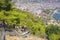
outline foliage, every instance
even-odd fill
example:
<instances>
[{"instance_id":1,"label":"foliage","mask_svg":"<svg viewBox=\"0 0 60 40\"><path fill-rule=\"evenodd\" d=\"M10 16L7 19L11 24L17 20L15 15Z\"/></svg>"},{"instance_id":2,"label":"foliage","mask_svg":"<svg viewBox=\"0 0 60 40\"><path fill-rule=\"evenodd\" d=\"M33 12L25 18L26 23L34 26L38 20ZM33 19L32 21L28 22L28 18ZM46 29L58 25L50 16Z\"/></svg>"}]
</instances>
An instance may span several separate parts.
<instances>
[{"instance_id":1,"label":"foliage","mask_svg":"<svg viewBox=\"0 0 60 40\"><path fill-rule=\"evenodd\" d=\"M45 35L45 27L43 25L44 21L37 17L32 14L33 13L27 12L22 12L24 13L20 13L20 26L26 25L27 27L30 31L31 34L32 32L32 34L44 37Z\"/></svg>"},{"instance_id":2,"label":"foliage","mask_svg":"<svg viewBox=\"0 0 60 40\"><path fill-rule=\"evenodd\" d=\"M46 29L46 33L48 36L50 40L56 40L60 39L59 37L60 37L60 30L60 26L52 25L48 25ZM59 36L58 36L58 35L59 35Z\"/></svg>"},{"instance_id":3,"label":"foliage","mask_svg":"<svg viewBox=\"0 0 60 40\"><path fill-rule=\"evenodd\" d=\"M52 33L49 37L50 40L60 40L60 35L53 34Z\"/></svg>"},{"instance_id":4,"label":"foliage","mask_svg":"<svg viewBox=\"0 0 60 40\"><path fill-rule=\"evenodd\" d=\"M0 10L6 10L7 11L11 9L11 0L0 0Z\"/></svg>"},{"instance_id":5,"label":"foliage","mask_svg":"<svg viewBox=\"0 0 60 40\"><path fill-rule=\"evenodd\" d=\"M12 10L10 11L6 12L8 11L1 11L0 14L0 21L4 21L8 24L6 25L12 25L12 26L16 24L16 25L20 23L20 19L19 16L20 14L16 11Z\"/></svg>"},{"instance_id":6,"label":"foliage","mask_svg":"<svg viewBox=\"0 0 60 40\"><path fill-rule=\"evenodd\" d=\"M31 28L31 33L35 35L37 35L41 37L44 37L45 35L45 27L41 25L33 25L35 26Z\"/></svg>"}]
</instances>

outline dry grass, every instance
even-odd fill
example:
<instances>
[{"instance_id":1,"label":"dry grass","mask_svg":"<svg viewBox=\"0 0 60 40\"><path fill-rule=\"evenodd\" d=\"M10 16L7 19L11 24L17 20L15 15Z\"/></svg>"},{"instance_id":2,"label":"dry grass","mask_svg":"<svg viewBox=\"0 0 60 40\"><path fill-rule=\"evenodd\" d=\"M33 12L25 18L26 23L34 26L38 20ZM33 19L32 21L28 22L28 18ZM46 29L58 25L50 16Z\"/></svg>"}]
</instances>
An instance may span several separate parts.
<instances>
[{"instance_id":1,"label":"dry grass","mask_svg":"<svg viewBox=\"0 0 60 40\"><path fill-rule=\"evenodd\" d=\"M6 40L45 40L45 39L34 36L30 36L25 38L16 36L11 36L7 35L6 38Z\"/></svg>"}]
</instances>

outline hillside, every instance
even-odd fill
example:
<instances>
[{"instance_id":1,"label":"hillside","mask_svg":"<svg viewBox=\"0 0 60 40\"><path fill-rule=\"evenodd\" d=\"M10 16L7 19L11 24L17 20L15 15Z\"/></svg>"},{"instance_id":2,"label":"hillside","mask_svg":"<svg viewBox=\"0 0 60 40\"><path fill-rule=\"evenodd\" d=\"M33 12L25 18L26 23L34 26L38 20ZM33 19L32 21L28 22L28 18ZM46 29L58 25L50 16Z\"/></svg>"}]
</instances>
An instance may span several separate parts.
<instances>
[{"instance_id":1,"label":"hillside","mask_svg":"<svg viewBox=\"0 0 60 40\"><path fill-rule=\"evenodd\" d=\"M44 39L45 38L52 40L60 40L60 35L59 37L60 33L60 26L54 25L51 24L46 26L44 25L44 21L41 19L35 16L31 13L30 12L22 11L24 12L20 13L20 26L24 26L23 25L27 26L27 27L30 31L31 34L35 35ZM38 37L38 39L39 39L39 38Z\"/></svg>"},{"instance_id":2,"label":"hillside","mask_svg":"<svg viewBox=\"0 0 60 40\"><path fill-rule=\"evenodd\" d=\"M21 39L21 40L25 40L25 38L19 38L23 36L25 36L25 37L29 35L30 37L28 37L26 38L27 40L30 40L29 38L31 37L32 39L31 40L36 40L36 39L42 40L40 38L44 39L45 38L49 40L60 40L60 25L53 25L53 24L44 25L45 20L42 19L42 18L39 18L34 15L31 13L26 11L19 10L19 8L17 9L12 7L13 4L11 3L11 0L3 0L2 1L0 0L0 26L2 29L0 29L0 34L2 34L2 36L0 35L0 38L2 38L0 39L1 40L1 39L4 39L6 38L11 40L11 39L14 40L14 39L16 40L20 40ZM24 30L24 32L22 31L22 29L25 29L25 28L21 28L23 25L24 27L26 26L26 31ZM53 5L54 7L51 8L54 8L55 7L55 5ZM51 23L48 20L47 22ZM23 33L19 32L22 31ZM19 35L21 33L22 35ZM48 5L50 4L47 3ZM8 34L10 35L9 37ZM44 4L46 4L45 2ZM49 7L51 7L50 5ZM48 13L48 11L46 11ZM35 8L37 8L35 7ZM17 28L17 27L19 27ZM15 28L13 29L13 28ZM10 32L8 33L8 32ZM5 34L5 33L7 33ZM10 34L10 33L12 33ZM23 35L23 34L25 34ZM6 36L7 35L7 37ZM18 36L16 37L16 36ZM13 37L15 37L13 38ZM24 1L24 0L23 1ZM20 2L19 2L20 3ZM55 3L54 3L55 4ZM29 5L29 4L28 5ZM59 4L58 4L59 5ZM20 6L19 6L20 7ZM25 6L24 7L25 7ZM31 6L32 7L32 6ZM38 6L37 6L38 7ZM43 6L44 7L44 6ZM29 8L30 8L30 7ZM34 8L34 7L33 8ZM36 11L37 11L37 10ZM41 15L40 15L41 16ZM45 17L45 16L44 16ZM49 16L50 17L50 16ZM50 19L49 19L50 20ZM26 32L27 32L27 33ZM26 34L25 33L26 33ZM18 35L17 35L18 34ZM32 36L31 35L32 35ZM34 36L33 36L34 35ZM11 37L11 38L10 38ZM16 38L16 39L15 39Z\"/></svg>"}]
</instances>

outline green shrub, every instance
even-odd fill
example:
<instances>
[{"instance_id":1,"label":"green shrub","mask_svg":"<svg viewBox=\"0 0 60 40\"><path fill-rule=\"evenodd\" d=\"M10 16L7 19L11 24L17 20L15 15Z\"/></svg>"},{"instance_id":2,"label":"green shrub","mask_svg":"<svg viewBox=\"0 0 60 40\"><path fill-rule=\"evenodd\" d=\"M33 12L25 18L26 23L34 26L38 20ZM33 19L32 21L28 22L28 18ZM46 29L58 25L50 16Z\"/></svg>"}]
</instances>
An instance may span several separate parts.
<instances>
[{"instance_id":1,"label":"green shrub","mask_svg":"<svg viewBox=\"0 0 60 40\"><path fill-rule=\"evenodd\" d=\"M52 25L48 25L46 28L46 33L48 36L50 40L60 40L60 26Z\"/></svg>"}]
</instances>

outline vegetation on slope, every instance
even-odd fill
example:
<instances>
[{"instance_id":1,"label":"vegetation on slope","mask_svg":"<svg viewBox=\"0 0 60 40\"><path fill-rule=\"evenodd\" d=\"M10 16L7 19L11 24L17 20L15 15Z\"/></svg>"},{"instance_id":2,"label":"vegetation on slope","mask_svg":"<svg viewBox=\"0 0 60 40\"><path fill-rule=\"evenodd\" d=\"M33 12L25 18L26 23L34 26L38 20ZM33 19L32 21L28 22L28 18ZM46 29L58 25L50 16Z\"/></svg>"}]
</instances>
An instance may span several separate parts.
<instances>
[{"instance_id":1,"label":"vegetation on slope","mask_svg":"<svg viewBox=\"0 0 60 40\"><path fill-rule=\"evenodd\" d=\"M18 27L26 25L28 29L29 29L31 34L37 35L41 37L46 37L47 34L48 39L53 40L60 40L60 26L51 25L47 25L47 26L48 27L44 26L44 21L41 19L33 15L32 13L28 12L15 9L12 9L12 7L10 3L10 0L1 0L3 1L0 0L0 21L2 21L4 25L4 27L8 26L9 27L15 27L17 24ZM46 12L48 11L45 12L49 13L51 11Z\"/></svg>"}]
</instances>

